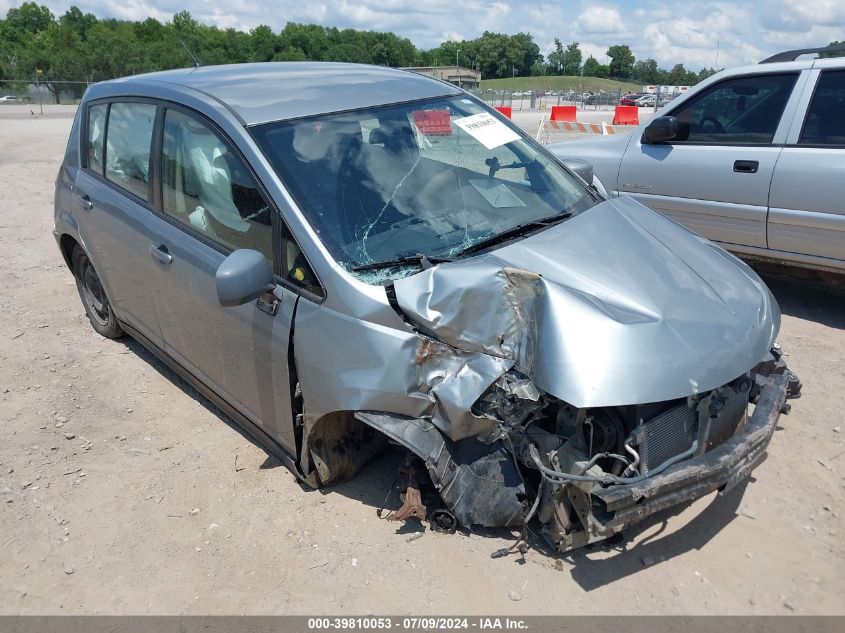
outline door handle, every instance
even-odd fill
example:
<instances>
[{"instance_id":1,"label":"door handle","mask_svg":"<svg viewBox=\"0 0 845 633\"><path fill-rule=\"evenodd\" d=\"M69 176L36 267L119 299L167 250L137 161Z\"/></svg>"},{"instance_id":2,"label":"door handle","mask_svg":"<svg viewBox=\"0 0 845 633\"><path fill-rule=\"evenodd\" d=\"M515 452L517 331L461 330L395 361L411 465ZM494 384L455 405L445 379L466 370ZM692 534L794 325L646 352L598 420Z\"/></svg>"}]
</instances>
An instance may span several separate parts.
<instances>
[{"instance_id":1,"label":"door handle","mask_svg":"<svg viewBox=\"0 0 845 633\"><path fill-rule=\"evenodd\" d=\"M733 165L733 171L739 173L757 173L759 166L759 161L743 160L736 160Z\"/></svg>"},{"instance_id":2,"label":"door handle","mask_svg":"<svg viewBox=\"0 0 845 633\"><path fill-rule=\"evenodd\" d=\"M79 196L81 203L82 208L85 210L89 210L93 208L94 204L89 195L85 194L80 194Z\"/></svg>"},{"instance_id":3,"label":"door handle","mask_svg":"<svg viewBox=\"0 0 845 633\"><path fill-rule=\"evenodd\" d=\"M169 253L166 245L163 244L159 245L151 244L149 247L150 254L162 265L169 265L172 261L173 257Z\"/></svg>"}]
</instances>

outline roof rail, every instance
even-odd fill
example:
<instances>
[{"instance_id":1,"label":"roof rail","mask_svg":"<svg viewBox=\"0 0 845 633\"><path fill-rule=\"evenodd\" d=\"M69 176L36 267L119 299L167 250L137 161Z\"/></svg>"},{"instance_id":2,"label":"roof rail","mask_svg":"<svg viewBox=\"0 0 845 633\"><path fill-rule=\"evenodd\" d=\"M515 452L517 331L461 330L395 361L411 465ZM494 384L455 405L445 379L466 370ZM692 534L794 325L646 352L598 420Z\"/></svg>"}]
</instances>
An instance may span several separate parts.
<instances>
[{"instance_id":1,"label":"roof rail","mask_svg":"<svg viewBox=\"0 0 845 633\"><path fill-rule=\"evenodd\" d=\"M817 48L799 49L782 52L774 55L759 62L761 64L770 63L795 61L801 55L817 53L840 52L845 53L845 45L837 45Z\"/></svg>"}]
</instances>

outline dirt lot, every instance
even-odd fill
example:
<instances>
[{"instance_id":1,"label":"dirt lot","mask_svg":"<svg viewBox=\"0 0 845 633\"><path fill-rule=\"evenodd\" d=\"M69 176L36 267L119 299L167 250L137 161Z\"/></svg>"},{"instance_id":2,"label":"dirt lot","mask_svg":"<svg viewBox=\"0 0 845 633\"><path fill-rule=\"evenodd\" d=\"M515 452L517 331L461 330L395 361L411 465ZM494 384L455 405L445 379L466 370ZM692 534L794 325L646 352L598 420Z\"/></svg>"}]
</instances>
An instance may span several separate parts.
<instances>
[{"instance_id":1,"label":"dirt lot","mask_svg":"<svg viewBox=\"0 0 845 633\"><path fill-rule=\"evenodd\" d=\"M707 497L674 516L665 515L630 533L623 544L558 557L539 550L494 561L488 554L513 540L507 531L411 537L414 531L375 518L394 476L398 456L390 454L368 467L357 480L325 491L309 491L240 432L218 411L131 340L109 341L97 337L88 325L71 278L51 235L53 184L70 125L68 116L37 119L0 108L0 547L0 613L178 614L187 613L317 613L712 614L845 613L842 590L845 585L845 447L841 430L845 399L845 295L804 282L767 277L784 313L781 341L806 388L772 441L769 458L754 474L756 481L722 498Z\"/></svg>"}]
</instances>

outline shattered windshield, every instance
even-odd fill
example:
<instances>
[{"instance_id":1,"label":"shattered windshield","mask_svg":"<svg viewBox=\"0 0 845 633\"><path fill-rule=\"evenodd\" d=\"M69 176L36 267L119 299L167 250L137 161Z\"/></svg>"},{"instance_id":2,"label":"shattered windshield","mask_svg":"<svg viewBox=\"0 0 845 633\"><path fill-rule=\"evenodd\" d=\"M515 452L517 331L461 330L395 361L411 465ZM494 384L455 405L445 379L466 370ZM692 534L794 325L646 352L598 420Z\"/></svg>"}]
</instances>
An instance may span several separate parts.
<instances>
[{"instance_id":1,"label":"shattered windshield","mask_svg":"<svg viewBox=\"0 0 845 633\"><path fill-rule=\"evenodd\" d=\"M367 283L382 283L411 274L430 264L446 261L496 241L496 236L515 236L524 228L545 225L591 207L596 201L587 189L554 161L531 145L517 132L468 97L448 97L266 124L252 128L252 133L332 256L345 268Z\"/></svg>"}]
</instances>

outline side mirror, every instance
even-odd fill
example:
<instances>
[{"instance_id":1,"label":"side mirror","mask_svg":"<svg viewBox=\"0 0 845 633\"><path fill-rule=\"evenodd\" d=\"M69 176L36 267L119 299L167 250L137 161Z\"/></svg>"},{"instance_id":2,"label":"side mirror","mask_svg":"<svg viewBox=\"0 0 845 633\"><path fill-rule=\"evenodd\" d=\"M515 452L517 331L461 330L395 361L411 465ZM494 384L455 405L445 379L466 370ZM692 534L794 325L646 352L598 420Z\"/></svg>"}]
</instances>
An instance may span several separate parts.
<instances>
[{"instance_id":1,"label":"side mirror","mask_svg":"<svg viewBox=\"0 0 845 633\"><path fill-rule=\"evenodd\" d=\"M238 249L230 254L221 264L216 273L215 282L219 303L225 307L230 307L245 304L257 298L275 286L275 278L271 267L264 255L255 250L247 249Z\"/></svg>"},{"instance_id":2,"label":"side mirror","mask_svg":"<svg viewBox=\"0 0 845 633\"><path fill-rule=\"evenodd\" d=\"M675 116L663 116L653 119L645 129L643 133L641 141L645 144L649 144L658 143L675 139L679 134L681 125Z\"/></svg>"},{"instance_id":3,"label":"side mirror","mask_svg":"<svg viewBox=\"0 0 845 633\"><path fill-rule=\"evenodd\" d=\"M593 167L591 163L580 159L571 159L567 158L561 160L565 167L579 176L589 185L593 183Z\"/></svg>"}]
</instances>

